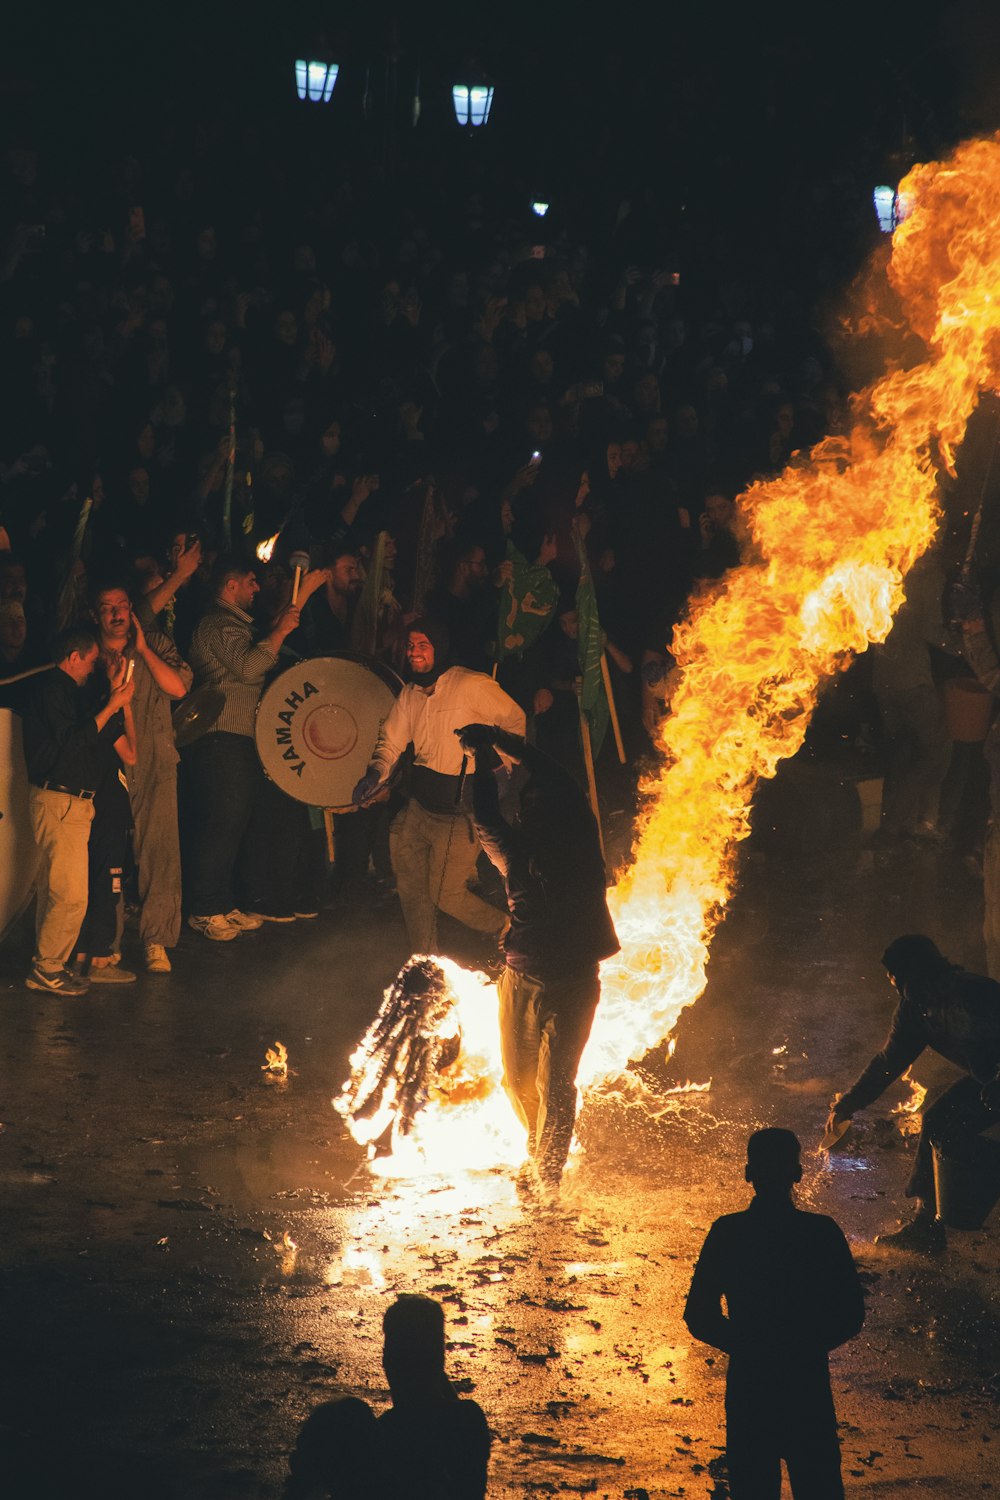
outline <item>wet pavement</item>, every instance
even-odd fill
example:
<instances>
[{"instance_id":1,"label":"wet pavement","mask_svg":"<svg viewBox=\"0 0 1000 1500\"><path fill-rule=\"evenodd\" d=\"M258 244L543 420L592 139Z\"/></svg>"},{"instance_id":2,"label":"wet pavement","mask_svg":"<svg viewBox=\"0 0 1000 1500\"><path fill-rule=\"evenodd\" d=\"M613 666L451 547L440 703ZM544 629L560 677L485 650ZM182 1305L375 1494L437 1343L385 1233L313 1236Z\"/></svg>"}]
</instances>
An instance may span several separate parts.
<instances>
[{"instance_id":1,"label":"wet pavement","mask_svg":"<svg viewBox=\"0 0 1000 1500\"><path fill-rule=\"evenodd\" d=\"M741 1156L749 1130L766 1123L796 1129L807 1152L800 1203L835 1216L849 1237L870 1295L866 1330L831 1360L849 1494L970 1496L1000 1487L1000 1229L953 1235L947 1256L933 1262L876 1248L873 1235L896 1222L913 1144L891 1109L908 1096L902 1084L861 1117L837 1157L814 1155L831 1094L851 1081L882 1038L894 1002L877 960L888 939L907 931L927 930L953 959L981 968L979 888L957 857L913 849L877 858L856 845L789 856L762 837L745 850L739 894L714 946L707 993L682 1019L672 1062L652 1059L645 1073L654 1089L711 1080L710 1091L645 1097L610 1092L587 1099L561 1213L548 1221L523 1212L507 1172L485 1172L393 1183L373 1178L331 1107L353 1046L406 953L397 909L325 910L319 918L213 945L186 931L172 974L69 1002L21 988L30 937L22 929L0 951L0 1166L3 1383L0 1417L7 1495L251 1500L280 1494L297 1425L316 1403L345 1392L385 1405L379 1321L388 1297L401 1289L436 1295L447 1308L450 1373L485 1408L495 1433L491 1497L590 1494L624 1500L723 1495L723 1358L689 1340L680 1315L693 1261L711 1219L746 1203ZM276 1039L287 1044L292 1076L275 1082L261 1067ZM951 1076L935 1061L914 1071L925 1085Z\"/></svg>"}]
</instances>

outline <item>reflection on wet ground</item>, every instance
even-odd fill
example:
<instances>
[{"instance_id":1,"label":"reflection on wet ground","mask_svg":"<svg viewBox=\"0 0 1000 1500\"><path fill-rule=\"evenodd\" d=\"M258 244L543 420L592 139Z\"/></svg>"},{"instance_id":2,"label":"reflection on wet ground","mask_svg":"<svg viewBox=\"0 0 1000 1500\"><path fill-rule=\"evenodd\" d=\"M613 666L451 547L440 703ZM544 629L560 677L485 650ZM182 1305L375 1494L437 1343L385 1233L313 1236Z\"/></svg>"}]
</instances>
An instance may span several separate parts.
<instances>
[{"instance_id":1,"label":"reflection on wet ground","mask_svg":"<svg viewBox=\"0 0 1000 1500\"><path fill-rule=\"evenodd\" d=\"M371 1177L331 1108L352 1048L404 953L398 919L324 913L319 922L250 936L220 950L186 934L173 975L69 1003L20 988L27 938L18 935L2 951L0 1192L5 1212L0 1264L5 1330L2 1418L12 1496L276 1497L297 1424L317 1402L342 1392L385 1403L379 1319L388 1297L401 1289L428 1292L446 1305L453 1377L484 1406L496 1434L490 1495L722 1496L722 1361L688 1339L680 1315L693 1259L711 1219L746 1202L741 1155L748 1131L766 1122L795 1128L807 1151L802 1204L835 1215L852 1241L871 1299L866 1331L832 1360L849 1494L974 1494L999 1484L1000 1278L996 1229L956 1236L946 1259L928 1263L878 1250L873 1235L896 1220L913 1143L891 1111L908 1093L902 1085L859 1120L836 1157L815 1153L831 1093L852 1079L882 1036L893 1004L877 962L886 941L906 930L927 930L953 958L980 967L978 891L960 865L940 856L767 859L749 853L732 916L717 938L706 995L682 1018L673 1059L649 1059L643 1078L661 1092L652 1112L641 1089L612 1090L588 1099L560 1213L546 1218L524 1208L506 1171L388 1182ZM272 1081L261 1067L277 1038L288 1046L291 1076ZM948 1069L920 1065L917 1079L933 1087ZM710 1091L664 1095L664 1089L712 1080Z\"/></svg>"}]
</instances>

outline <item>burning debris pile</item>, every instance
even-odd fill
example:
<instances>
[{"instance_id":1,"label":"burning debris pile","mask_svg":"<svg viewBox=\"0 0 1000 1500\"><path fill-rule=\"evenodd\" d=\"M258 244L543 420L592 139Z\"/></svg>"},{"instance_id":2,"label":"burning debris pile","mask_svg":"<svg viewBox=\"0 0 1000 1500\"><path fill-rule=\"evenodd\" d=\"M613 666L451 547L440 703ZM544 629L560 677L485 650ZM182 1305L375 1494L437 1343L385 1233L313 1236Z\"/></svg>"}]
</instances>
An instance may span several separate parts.
<instances>
[{"instance_id":1,"label":"burning debris pile","mask_svg":"<svg viewBox=\"0 0 1000 1500\"><path fill-rule=\"evenodd\" d=\"M436 1160L455 1170L464 1166L485 1168L518 1161L523 1153L523 1136L502 1090L495 987L483 974L471 973L447 958L412 957L385 992L379 1012L351 1059L351 1077L334 1104L356 1140L373 1148L376 1169L404 1173Z\"/></svg>"},{"instance_id":2,"label":"burning debris pile","mask_svg":"<svg viewBox=\"0 0 1000 1500\"><path fill-rule=\"evenodd\" d=\"M416 957L408 961L386 992L380 1009L352 1062L352 1081L336 1106L368 1140L378 1139L388 1129L401 1138L411 1133L417 1114L427 1102L438 1079L455 1062L461 1049L461 1033L457 1019L455 1001L441 966L432 958Z\"/></svg>"}]
</instances>

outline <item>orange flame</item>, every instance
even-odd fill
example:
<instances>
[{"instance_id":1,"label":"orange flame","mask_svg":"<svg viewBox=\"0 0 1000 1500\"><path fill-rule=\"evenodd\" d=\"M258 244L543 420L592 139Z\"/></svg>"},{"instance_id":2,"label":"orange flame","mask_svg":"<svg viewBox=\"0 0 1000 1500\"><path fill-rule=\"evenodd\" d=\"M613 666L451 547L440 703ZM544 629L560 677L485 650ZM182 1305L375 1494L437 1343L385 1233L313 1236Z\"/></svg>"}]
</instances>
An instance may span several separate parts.
<instances>
[{"instance_id":1,"label":"orange flame","mask_svg":"<svg viewBox=\"0 0 1000 1500\"><path fill-rule=\"evenodd\" d=\"M287 1047L280 1041L276 1040L273 1048L266 1048L265 1063L261 1065L261 1069L270 1078L286 1080L289 1072Z\"/></svg>"},{"instance_id":2,"label":"orange flame","mask_svg":"<svg viewBox=\"0 0 1000 1500\"><path fill-rule=\"evenodd\" d=\"M270 562L280 532L258 543L255 550L258 560L265 562Z\"/></svg>"},{"instance_id":3,"label":"orange flame","mask_svg":"<svg viewBox=\"0 0 1000 1500\"><path fill-rule=\"evenodd\" d=\"M909 1091L907 1097L894 1107L891 1112L896 1118L901 1133L905 1136L919 1133L922 1123L920 1115L928 1090L911 1076L911 1072L908 1067L899 1080L908 1086Z\"/></svg>"},{"instance_id":4,"label":"orange flame","mask_svg":"<svg viewBox=\"0 0 1000 1500\"><path fill-rule=\"evenodd\" d=\"M581 1070L581 1084L612 1074L660 1043L704 988L709 946L733 889L738 845L747 835L754 788L800 747L822 683L870 644L885 639L904 594L902 578L934 538L938 520L936 458L952 473L953 457L982 387L994 387L1000 368L1000 246L993 230L1000 207L1000 135L961 146L947 163L916 166L901 186L909 211L893 238L887 278L923 348L921 361L890 371L854 399L850 434L826 439L773 480L754 484L739 501L754 546L750 560L694 605L671 645L678 664L670 715L661 730L664 765L645 787L648 803L632 866L611 895L622 949L602 970L603 998Z\"/></svg>"},{"instance_id":5,"label":"orange flame","mask_svg":"<svg viewBox=\"0 0 1000 1500\"><path fill-rule=\"evenodd\" d=\"M292 1237L290 1231L286 1229L280 1240L272 1240L272 1247L279 1261L279 1274L288 1277L293 1276L297 1268L297 1262L299 1247ZM265 1237L271 1240L271 1235L265 1230Z\"/></svg>"},{"instance_id":6,"label":"orange flame","mask_svg":"<svg viewBox=\"0 0 1000 1500\"><path fill-rule=\"evenodd\" d=\"M891 315L876 308L865 326L900 337L900 309L909 329L908 363L898 362L852 401L852 430L797 456L779 478L755 483L738 501L751 543L746 563L693 602L671 645L677 664L668 717L661 726L662 763L644 786L645 808L632 863L610 895L622 951L602 966L602 1000L577 1079L584 1088L615 1077L670 1036L680 1014L704 990L710 943L733 891L739 845L750 832L750 807L756 787L800 748L822 684L871 644L885 639L904 596L903 577L934 539L938 523L938 468L953 472L954 455L980 392L1000 382L1000 146L1000 135L963 144L947 162L916 166L900 186L908 214L894 234L879 301L890 287L899 303ZM448 1128L439 1117L451 1112L432 1105L422 1112L421 1132L473 1149L469 1104ZM496 1095L500 1069L495 1061L489 1071Z\"/></svg>"}]
</instances>

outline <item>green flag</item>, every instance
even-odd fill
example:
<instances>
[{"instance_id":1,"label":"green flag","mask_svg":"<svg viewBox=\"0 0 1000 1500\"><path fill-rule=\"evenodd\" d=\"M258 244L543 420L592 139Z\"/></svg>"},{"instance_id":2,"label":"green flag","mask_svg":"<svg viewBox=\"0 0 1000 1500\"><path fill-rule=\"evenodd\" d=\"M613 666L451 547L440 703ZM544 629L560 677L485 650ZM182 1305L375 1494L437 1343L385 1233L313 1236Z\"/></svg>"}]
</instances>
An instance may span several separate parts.
<instances>
[{"instance_id":1,"label":"green flag","mask_svg":"<svg viewBox=\"0 0 1000 1500\"><path fill-rule=\"evenodd\" d=\"M92 497L87 496L81 506L71 545L68 569L58 597L56 613L58 628L63 629L76 621L78 603L76 568L81 556L84 538L93 504Z\"/></svg>"},{"instance_id":2,"label":"green flag","mask_svg":"<svg viewBox=\"0 0 1000 1500\"><path fill-rule=\"evenodd\" d=\"M509 539L507 545L507 559L512 563L512 575L509 583L502 588L500 596L495 658L499 664L508 656L523 654L538 638L553 618L558 602L558 589L547 567L529 564Z\"/></svg>"},{"instance_id":3,"label":"green flag","mask_svg":"<svg viewBox=\"0 0 1000 1500\"><path fill-rule=\"evenodd\" d=\"M580 702L581 710L589 726L592 752L595 761L599 753L609 723L609 709L602 671L604 639L599 620L596 595L592 579L584 541L580 536L575 536L580 564L580 576L576 594L576 606L578 618L578 658L582 682Z\"/></svg>"}]
</instances>

